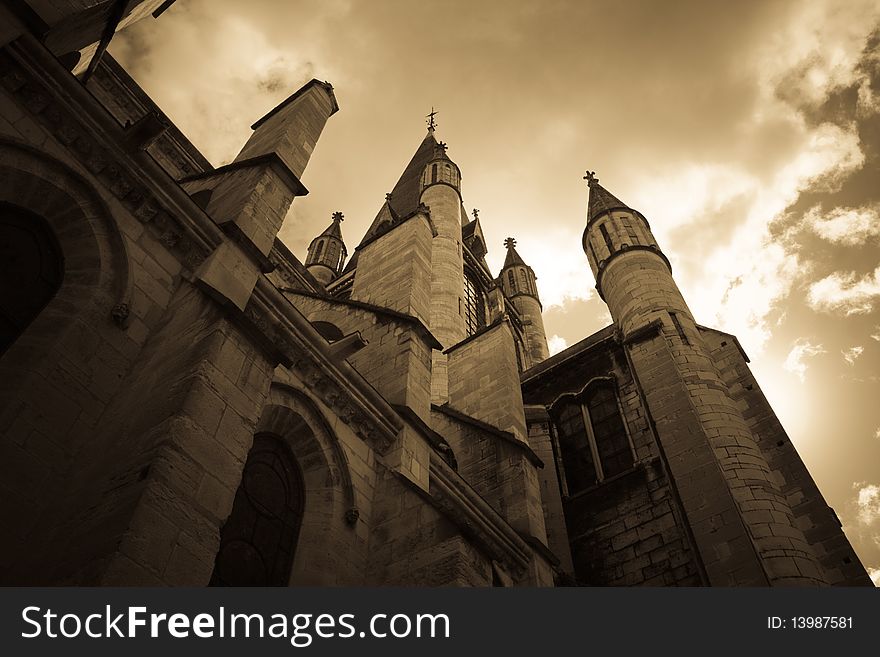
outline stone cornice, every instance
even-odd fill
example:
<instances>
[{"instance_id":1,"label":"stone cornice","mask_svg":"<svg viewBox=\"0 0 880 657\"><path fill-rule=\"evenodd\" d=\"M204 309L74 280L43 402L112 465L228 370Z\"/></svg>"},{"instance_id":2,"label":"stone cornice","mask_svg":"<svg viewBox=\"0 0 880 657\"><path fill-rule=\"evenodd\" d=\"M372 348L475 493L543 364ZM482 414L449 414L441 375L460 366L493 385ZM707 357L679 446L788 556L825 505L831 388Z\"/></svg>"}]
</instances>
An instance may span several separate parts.
<instances>
[{"instance_id":1,"label":"stone cornice","mask_svg":"<svg viewBox=\"0 0 880 657\"><path fill-rule=\"evenodd\" d=\"M50 53L30 35L24 35L0 51L0 83L53 137L139 221L190 270L194 270L226 238L217 226L146 152L124 150L125 131L85 87L58 63Z\"/></svg>"},{"instance_id":2,"label":"stone cornice","mask_svg":"<svg viewBox=\"0 0 880 657\"><path fill-rule=\"evenodd\" d=\"M482 547L490 557L504 564L508 570L519 578L523 576L534 553L533 548L475 491L436 454L432 452L430 464L430 485L428 494L433 504Z\"/></svg>"},{"instance_id":3,"label":"stone cornice","mask_svg":"<svg viewBox=\"0 0 880 657\"><path fill-rule=\"evenodd\" d=\"M266 347L274 352L279 361L297 374L315 395L358 435L381 454L387 452L395 440L403 424L395 410L347 361L334 359L330 352L330 345L268 279L260 277L243 317L257 329Z\"/></svg>"}]
</instances>

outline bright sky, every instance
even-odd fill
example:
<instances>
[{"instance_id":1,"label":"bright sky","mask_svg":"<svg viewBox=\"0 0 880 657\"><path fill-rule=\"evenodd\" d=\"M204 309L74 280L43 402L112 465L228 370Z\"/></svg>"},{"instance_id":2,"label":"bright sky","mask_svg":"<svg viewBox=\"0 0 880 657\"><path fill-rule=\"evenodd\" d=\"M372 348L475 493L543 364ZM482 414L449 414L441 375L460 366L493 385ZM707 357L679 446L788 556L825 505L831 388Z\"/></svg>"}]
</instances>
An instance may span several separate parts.
<instances>
[{"instance_id":1,"label":"bright sky","mask_svg":"<svg viewBox=\"0 0 880 657\"><path fill-rule=\"evenodd\" d=\"M250 134L249 125L313 76L333 83L341 109L329 122L302 180L312 193L294 203L280 236L302 260L309 241L329 224L332 211L345 212L344 235L352 251L423 137L425 116L433 106L439 110L437 133L462 171L465 206L479 209L494 272L504 260L503 238L514 235L519 253L536 270L552 351L558 351L610 323L580 245L587 195L583 170L595 168L604 186L647 217L698 322L735 333L744 345L760 384L875 581L880 579L880 143L880 5L874 0L769 2L538 1L274 0L180 0L158 20L147 19L115 37L110 50L216 167L231 160Z\"/></svg>"}]
</instances>

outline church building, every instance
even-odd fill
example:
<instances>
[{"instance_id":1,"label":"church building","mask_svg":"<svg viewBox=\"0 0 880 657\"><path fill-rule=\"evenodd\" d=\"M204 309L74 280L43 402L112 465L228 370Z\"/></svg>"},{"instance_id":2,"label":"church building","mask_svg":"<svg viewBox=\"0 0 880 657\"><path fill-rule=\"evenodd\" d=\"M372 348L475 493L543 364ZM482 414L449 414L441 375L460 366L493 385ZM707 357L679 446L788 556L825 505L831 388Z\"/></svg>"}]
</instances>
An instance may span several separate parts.
<instances>
[{"instance_id":1,"label":"church building","mask_svg":"<svg viewBox=\"0 0 880 657\"><path fill-rule=\"evenodd\" d=\"M167 10L170 1L20 0L0 5L0 534L0 583L26 585L227 586L871 586L871 581L755 380L737 337L696 323L646 218L588 172L583 224L584 286L594 285L611 312L612 324L549 357L537 275L508 237L503 268L491 271L480 215L466 210L464 176L432 120L389 194L376 189L377 215L361 240L346 243L343 211L328 209L328 227L311 241L307 253L294 254L276 237L293 203L308 192L300 179L339 106L330 83L312 79L257 121L232 162L214 168L105 49L117 28Z\"/></svg>"}]
</instances>

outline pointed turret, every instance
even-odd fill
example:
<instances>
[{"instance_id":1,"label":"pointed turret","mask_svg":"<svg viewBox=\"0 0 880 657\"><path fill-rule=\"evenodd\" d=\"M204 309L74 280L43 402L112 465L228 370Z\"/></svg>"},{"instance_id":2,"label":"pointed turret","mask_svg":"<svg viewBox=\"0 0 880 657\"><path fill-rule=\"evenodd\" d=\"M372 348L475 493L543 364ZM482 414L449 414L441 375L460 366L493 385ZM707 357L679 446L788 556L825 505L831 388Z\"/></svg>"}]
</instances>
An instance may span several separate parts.
<instances>
[{"instance_id":1,"label":"pointed turret","mask_svg":"<svg viewBox=\"0 0 880 657\"><path fill-rule=\"evenodd\" d=\"M583 178L588 181L589 191L589 199L587 209L587 223L583 238L583 247L596 279L596 286L601 298L605 299L605 292L603 288L603 275L610 261L621 253L631 250L650 251L659 257L671 272L669 262L659 248L652 234L647 219L639 212L631 208L603 187L593 172L589 171Z\"/></svg>"},{"instance_id":2,"label":"pointed turret","mask_svg":"<svg viewBox=\"0 0 880 657\"><path fill-rule=\"evenodd\" d=\"M677 484L683 512L693 530L695 544L703 554L727 556L705 561L710 584L814 586L824 583L816 558L794 518L777 473L770 466L719 371L713 354L674 280L669 262L661 251L644 216L620 201L600 185L593 171L587 173L590 195L583 243L601 295L606 302L636 380L663 382L647 388L645 397L658 443L669 458L669 475ZM707 522L707 518L729 518L721 531L715 521ZM729 546L735 544L745 546L731 553ZM706 490L713 490L712 501L707 500ZM784 549L780 549L780 537L785 537ZM767 506L755 507L756 498Z\"/></svg>"},{"instance_id":3,"label":"pointed turret","mask_svg":"<svg viewBox=\"0 0 880 657\"><path fill-rule=\"evenodd\" d=\"M542 316L542 307L537 290L535 273L523 260L516 250L516 240L509 236L504 242L507 252L500 276L502 289L520 314L523 322L524 335L530 362L528 366L534 365L548 357L549 351Z\"/></svg>"},{"instance_id":4,"label":"pointed turret","mask_svg":"<svg viewBox=\"0 0 880 657\"><path fill-rule=\"evenodd\" d=\"M338 276L347 255L347 250L344 243L341 230L341 223L344 219L343 213L337 211L332 214L332 223L317 237L310 244L306 261L306 266L309 272L322 284L327 285Z\"/></svg>"}]
</instances>

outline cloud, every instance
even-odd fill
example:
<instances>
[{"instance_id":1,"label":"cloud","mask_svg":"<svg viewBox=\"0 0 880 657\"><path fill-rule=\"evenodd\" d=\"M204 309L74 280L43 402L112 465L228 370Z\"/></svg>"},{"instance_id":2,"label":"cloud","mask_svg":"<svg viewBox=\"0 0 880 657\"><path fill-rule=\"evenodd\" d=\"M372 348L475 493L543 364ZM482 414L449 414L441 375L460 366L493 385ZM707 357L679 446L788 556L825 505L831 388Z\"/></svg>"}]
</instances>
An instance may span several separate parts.
<instances>
[{"instance_id":1,"label":"cloud","mask_svg":"<svg viewBox=\"0 0 880 657\"><path fill-rule=\"evenodd\" d=\"M831 313L841 313L846 316L867 314L873 311L877 299L880 295L880 266L873 272L859 278L855 272L835 272L810 285L807 295L807 302L813 310Z\"/></svg>"},{"instance_id":2,"label":"cloud","mask_svg":"<svg viewBox=\"0 0 880 657\"><path fill-rule=\"evenodd\" d=\"M862 244L872 237L880 235L880 206L867 206L856 208L835 208L823 214L818 205L812 208L804 215L803 222L805 226L827 241L847 246L853 246Z\"/></svg>"},{"instance_id":3,"label":"cloud","mask_svg":"<svg viewBox=\"0 0 880 657\"><path fill-rule=\"evenodd\" d=\"M549 352L551 356L556 354L567 348L568 344L566 340L560 336L553 334L548 340L548 344Z\"/></svg>"},{"instance_id":4,"label":"cloud","mask_svg":"<svg viewBox=\"0 0 880 657\"><path fill-rule=\"evenodd\" d=\"M851 528L851 534L864 548L870 545L874 548L880 548L880 485L862 481L851 484L855 493L848 506L855 511L856 524ZM869 575L877 584L877 568L869 569Z\"/></svg>"},{"instance_id":5,"label":"cloud","mask_svg":"<svg viewBox=\"0 0 880 657\"><path fill-rule=\"evenodd\" d=\"M880 440L880 427L879 427L875 430L874 434L874 438L878 440Z\"/></svg>"},{"instance_id":6,"label":"cloud","mask_svg":"<svg viewBox=\"0 0 880 657\"><path fill-rule=\"evenodd\" d=\"M805 380L805 374L808 368L805 359L827 352L821 344L815 345L804 339L798 339L790 351L783 364L783 368L788 371L797 375L802 382Z\"/></svg>"},{"instance_id":7,"label":"cloud","mask_svg":"<svg viewBox=\"0 0 880 657\"><path fill-rule=\"evenodd\" d=\"M867 570L870 577L876 587L880 587L880 568L876 568L869 567Z\"/></svg>"},{"instance_id":8,"label":"cloud","mask_svg":"<svg viewBox=\"0 0 880 657\"><path fill-rule=\"evenodd\" d=\"M863 482L858 482L853 484L853 489L856 490L856 498L857 518L860 524L867 526L871 526L880 519L880 485Z\"/></svg>"},{"instance_id":9,"label":"cloud","mask_svg":"<svg viewBox=\"0 0 880 657\"><path fill-rule=\"evenodd\" d=\"M874 327L874 332L870 334L870 337L874 340L880 342L880 325Z\"/></svg>"},{"instance_id":10,"label":"cloud","mask_svg":"<svg viewBox=\"0 0 880 657\"><path fill-rule=\"evenodd\" d=\"M841 352L845 361L851 366L853 366L855 362L864 351L864 347L860 346L853 346L853 347L846 349Z\"/></svg>"},{"instance_id":11,"label":"cloud","mask_svg":"<svg viewBox=\"0 0 880 657\"><path fill-rule=\"evenodd\" d=\"M282 49L269 42L265 33L243 16L213 10L202 2L171 9L186 19L156 21L156 27L144 20L139 30L124 30L112 41L111 52L160 104L182 131L215 166L231 161L251 134L250 125L316 74L310 59L302 50L291 45ZM140 30L150 30L145 36Z\"/></svg>"},{"instance_id":12,"label":"cloud","mask_svg":"<svg viewBox=\"0 0 880 657\"><path fill-rule=\"evenodd\" d=\"M589 300L596 294L587 259L580 247L580 236L579 229L572 231L564 229L549 229L542 235L533 234L528 230L517 231L517 249L524 261L535 269L538 277L537 286L540 298L545 311L555 306L562 306L569 300ZM500 271L505 253L503 249L494 249L487 258L489 264L493 271ZM559 257L563 253L567 253L569 257ZM577 251L571 254L573 246Z\"/></svg>"}]
</instances>

